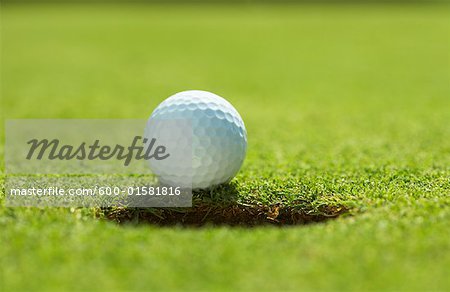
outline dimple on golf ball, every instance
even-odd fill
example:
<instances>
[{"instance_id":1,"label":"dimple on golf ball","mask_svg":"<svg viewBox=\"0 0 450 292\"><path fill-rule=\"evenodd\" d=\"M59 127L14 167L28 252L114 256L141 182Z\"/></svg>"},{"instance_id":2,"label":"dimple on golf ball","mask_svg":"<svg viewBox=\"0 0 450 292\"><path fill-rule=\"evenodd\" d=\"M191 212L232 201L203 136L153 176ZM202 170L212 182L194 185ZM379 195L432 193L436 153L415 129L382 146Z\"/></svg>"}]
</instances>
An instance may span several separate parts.
<instances>
[{"instance_id":1,"label":"dimple on golf ball","mask_svg":"<svg viewBox=\"0 0 450 292\"><path fill-rule=\"evenodd\" d=\"M164 160L150 160L150 167L152 171L159 179L161 183L176 186L186 186L187 182L194 189L206 189L230 181L239 170L245 158L247 146L247 135L243 120L235 108L223 98L213 93L197 90L190 90L177 93L164 100L152 113L147 123L146 136L158 136L163 144L167 144L167 152L175 154Z\"/></svg>"}]
</instances>

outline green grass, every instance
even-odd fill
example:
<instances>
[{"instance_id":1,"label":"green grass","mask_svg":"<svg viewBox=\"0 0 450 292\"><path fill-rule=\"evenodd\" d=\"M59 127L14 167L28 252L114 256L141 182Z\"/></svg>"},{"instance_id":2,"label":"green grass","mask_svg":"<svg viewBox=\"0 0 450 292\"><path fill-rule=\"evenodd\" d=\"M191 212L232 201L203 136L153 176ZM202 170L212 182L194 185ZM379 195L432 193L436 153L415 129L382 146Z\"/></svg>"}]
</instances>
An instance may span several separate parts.
<instances>
[{"instance_id":1,"label":"green grass","mask_svg":"<svg viewBox=\"0 0 450 292\"><path fill-rule=\"evenodd\" d=\"M283 228L264 227L254 228L209 227L199 229L165 228L131 224L125 226L96 219L92 209L60 209L6 208L2 198L0 210L1 245L0 252L0 287L6 290L160 289L327 290L449 290L450 240L448 236L450 219L450 15L448 6L215 6L56 6L7 6L2 7L2 48L1 52L2 108L4 118L146 118L160 101L175 92L188 89L204 89L218 93L232 102L242 115L248 129L249 149L245 164L233 183L238 193L238 200L266 205L302 201L301 207L309 211L319 210L321 206L347 206L351 215L321 224Z\"/></svg>"}]
</instances>

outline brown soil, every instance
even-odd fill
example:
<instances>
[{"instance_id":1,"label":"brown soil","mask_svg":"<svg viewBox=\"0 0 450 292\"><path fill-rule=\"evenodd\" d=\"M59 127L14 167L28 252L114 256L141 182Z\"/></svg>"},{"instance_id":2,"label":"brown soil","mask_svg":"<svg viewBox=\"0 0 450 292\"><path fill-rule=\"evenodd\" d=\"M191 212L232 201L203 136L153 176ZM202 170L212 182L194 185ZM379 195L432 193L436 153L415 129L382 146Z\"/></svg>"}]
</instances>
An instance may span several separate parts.
<instances>
[{"instance_id":1,"label":"brown soil","mask_svg":"<svg viewBox=\"0 0 450 292\"><path fill-rule=\"evenodd\" d=\"M145 223L160 226L175 226L198 227L206 225L219 225L249 227L265 225L283 226L290 225L299 225L320 222L335 218L349 210L343 207L325 207L316 214L292 207L276 205L270 206L257 206L237 204L232 204L227 206L220 206L200 205L189 208L169 209L171 208L155 208L151 209L137 208L121 208L107 211L105 216L109 219L119 223Z\"/></svg>"}]
</instances>

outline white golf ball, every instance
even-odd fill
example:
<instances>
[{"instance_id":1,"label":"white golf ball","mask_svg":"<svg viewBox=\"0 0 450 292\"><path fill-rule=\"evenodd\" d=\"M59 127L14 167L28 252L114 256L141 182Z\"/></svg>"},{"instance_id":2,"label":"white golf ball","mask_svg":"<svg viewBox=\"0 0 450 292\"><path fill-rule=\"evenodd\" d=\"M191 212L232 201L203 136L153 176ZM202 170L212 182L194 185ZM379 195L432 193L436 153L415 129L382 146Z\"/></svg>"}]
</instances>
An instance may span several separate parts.
<instances>
[{"instance_id":1,"label":"white golf ball","mask_svg":"<svg viewBox=\"0 0 450 292\"><path fill-rule=\"evenodd\" d=\"M197 90L191 90L178 93L164 100L152 113L147 123L146 136L159 136L162 143L167 145L168 153L176 153L163 160L150 160L150 168L163 184L186 186L187 182L194 189L204 189L230 181L239 170L245 158L247 146L247 135L243 120L237 111L228 101L217 95L209 92Z\"/></svg>"}]
</instances>

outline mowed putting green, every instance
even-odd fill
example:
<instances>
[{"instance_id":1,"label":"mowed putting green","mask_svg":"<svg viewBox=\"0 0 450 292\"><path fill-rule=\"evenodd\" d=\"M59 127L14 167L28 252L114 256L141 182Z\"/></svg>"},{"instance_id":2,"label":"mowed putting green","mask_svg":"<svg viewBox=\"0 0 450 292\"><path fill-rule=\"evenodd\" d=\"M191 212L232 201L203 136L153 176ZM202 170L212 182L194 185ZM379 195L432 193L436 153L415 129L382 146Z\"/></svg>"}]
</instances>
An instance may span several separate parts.
<instances>
[{"instance_id":1,"label":"mowed putting green","mask_svg":"<svg viewBox=\"0 0 450 292\"><path fill-rule=\"evenodd\" d=\"M189 89L209 90L225 97L239 110L246 124L249 144L246 161L231 185L202 195L205 205L221 207L228 192L234 203L262 208L291 208L310 216L325 216L345 210L345 215L322 223L284 227L275 226L237 227L208 225L201 228L163 227L145 223L137 214L125 225L98 218L120 219L126 213L115 211L105 214L95 209L62 209L6 208L3 193L0 210L2 289L7 290L181 289L348 290L386 289L448 290L450 258L450 70L449 7L444 5L278 6L143 6L4 5L1 12L2 29L1 72L2 110L5 118L147 118L160 101L176 92Z\"/></svg>"}]
</instances>

